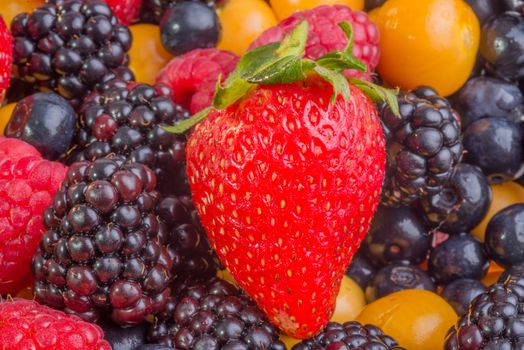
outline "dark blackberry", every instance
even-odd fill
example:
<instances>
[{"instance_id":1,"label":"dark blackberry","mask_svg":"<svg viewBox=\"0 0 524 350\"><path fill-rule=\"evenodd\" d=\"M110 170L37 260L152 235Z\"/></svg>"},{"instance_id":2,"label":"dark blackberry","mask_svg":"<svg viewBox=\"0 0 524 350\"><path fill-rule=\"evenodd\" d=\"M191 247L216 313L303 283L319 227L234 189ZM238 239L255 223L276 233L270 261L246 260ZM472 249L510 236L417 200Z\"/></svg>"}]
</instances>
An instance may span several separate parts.
<instances>
[{"instance_id":1,"label":"dark blackberry","mask_svg":"<svg viewBox=\"0 0 524 350\"><path fill-rule=\"evenodd\" d=\"M462 315L455 327L451 329L446 338L444 350L468 350L472 349L485 350L511 350L524 348L524 277L520 276L511 276L503 283L498 283L490 286L486 292L479 295L472 302L466 314Z\"/></svg>"},{"instance_id":2,"label":"dark blackberry","mask_svg":"<svg viewBox=\"0 0 524 350\"><path fill-rule=\"evenodd\" d=\"M176 121L189 117L189 113L181 107L171 101L166 87L159 87L155 88L150 85L124 81L115 79L103 85L85 98L79 109L79 122L75 145L70 152L72 161L97 159L112 153L125 155L130 161L145 164L155 171L158 182L157 190L164 194L189 194L189 187L185 172L185 150L186 136L180 136L168 132L162 127L175 125Z\"/></svg>"},{"instance_id":3,"label":"dark blackberry","mask_svg":"<svg viewBox=\"0 0 524 350\"><path fill-rule=\"evenodd\" d=\"M265 350L285 350L285 346L279 339L279 333L253 301L238 288L227 282L216 277L206 281L199 281L195 280L179 282L173 286L173 297L166 307L164 312L158 316L158 320L151 326L148 337L149 342L165 345L178 349L209 350L256 349Z\"/></svg>"},{"instance_id":4,"label":"dark blackberry","mask_svg":"<svg viewBox=\"0 0 524 350\"><path fill-rule=\"evenodd\" d=\"M155 212L159 194L155 191L156 179L153 171L141 164L125 163L123 157L115 156L89 162L85 161L72 164L60 189L54 196L53 205L44 212L44 223L48 231L43 234L32 262L32 271L35 279L34 290L36 299L40 302L79 316L87 321L95 321L103 314L108 314L117 323L123 325L139 324L148 315L163 310L170 295L169 283L172 275L172 254L166 246L169 234L167 225L160 221Z\"/></svg>"},{"instance_id":5,"label":"dark blackberry","mask_svg":"<svg viewBox=\"0 0 524 350\"><path fill-rule=\"evenodd\" d=\"M130 48L132 39L128 28L120 24L108 5L102 0L83 1L79 0L68 0L58 4L47 3L38 7L31 13L22 13L15 17L10 26L14 38L13 49L14 76L33 85L36 90L45 91L54 90L77 105L81 99L99 83L117 76L128 79L134 77L127 67L129 59L127 52Z\"/></svg>"},{"instance_id":6,"label":"dark blackberry","mask_svg":"<svg viewBox=\"0 0 524 350\"><path fill-rule=\"evenodd\" d=\"M210 277L215 275L220 265L218 258L211 247L206 234L201 224L196 210L190 197L188 196L166 196L160 201L157 211L160 219L170 227L169 246L173 260L173 267L179 277L187 277L191 276L206 277Z\"/></svg>"},{"instance_id":7,"label":"dark blackberry","mask_svg":"<svg viewBox=\"0 0 524 350\"><path fill-rule=\"evenodd\" d=\"M210 7L214 8L225 0L143 0L143 5L142 14L143 20L148 22L159 23L165 11L170 7L176 4L188 1L194 1L203 3Z\"/></svg>"},{"instance_id":8,"label":"dark blackberry","mask_svg":"<svg viewBox=\"0 0 524 350\"><path fill-rule=\"evenodd\" d=\"M382 199L383 204L393 206L412 203L422 197L440 192L443 186L448 182L461 158L463 149L460 138L460 128L457 115L447 100L439 96L436 91L428 87L420 87L407 93L403 93L398 96L400 115L396 116L384 103L380 108L380 114L387 142L387 154L386 177Z\"/></svg>"},{"instance_id":9,"label":"dark blackberry","mask_svg":"<svg viewBox=\"0 0 524 350\"><path fill-rule=\"evenodd\" d=\"M384 334L382 330L375 326L369 325L364 326L357 322L347 322L343 324L330 322L323 331L322 331L313 338L305 340L293 346L291 350L358 350L362 349L393 350L404 350L394 339Z\"/></svg>"}]
</instances>

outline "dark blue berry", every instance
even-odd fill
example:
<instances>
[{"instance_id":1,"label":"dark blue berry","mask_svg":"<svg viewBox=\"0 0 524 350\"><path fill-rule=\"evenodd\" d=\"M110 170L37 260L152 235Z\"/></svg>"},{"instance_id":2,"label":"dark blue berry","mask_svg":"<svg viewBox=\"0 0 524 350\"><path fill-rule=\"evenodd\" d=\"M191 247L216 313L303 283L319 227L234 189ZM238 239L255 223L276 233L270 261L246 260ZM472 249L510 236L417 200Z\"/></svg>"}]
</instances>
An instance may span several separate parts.
<instances>
[{"instance_id":1,"label":"dark blue berry","mask_svg":"<svg viewBox=\"0 0 524 350\"><path fill-rule=\"evenodd\" d=\"M515 11L520 12L522 9L524 5L524 1L522 0L501 0L501 1L505 7L506 10L511 11Z\"/></svg>"},{"instance_id":2,"label":"dark blue berry","mask_svg":"<svg viewBox=\"0 0 524 350\"><path fill-rule=\"evenodd\" d=\"M175 4L166 10L160 22L161 40L165 48L172 53L176 55L180 55L195 49L202 48L210 48L215 46L219 38L220 28L218 17L215 10L199 2L187 1Z\"/></svg>"},{"instance_id":3,"label":"dark blue berry","mask_svg":"<svg viewBox=\"0 0 524 350\"><path fill-rule=\"evenodd\" d=\"M491 203L492 197L492 191L490 186L486 177L478 167L464 163L460 163L450 181L441 192L426 198L421 202L427 220L432 224L439 227L443 231L450 234L454 234L464 232L468 232L478 224L483 219L487 212Z\"/></svg>"},{"instance_id":4,"label":"dark blue berry","mask_svg":"<svg viewBox=\"0 0 524 350\"><path fill-rule=\"evenodd\" d=\"M6 127L5 132L5 136L19 138L36 147L46 159L54 160L66 152L72 142L75 131L76 117L75 111L69 102L59 95L52 93L37 93L23 99L17 103L10 120Z\"/></svg>"},{"instance_id":5,"label":"dark blue berry","mask_svg":"<svg viewBox=\"0 0 524 350\"><path fill-rule=\"evenodd\" d=\"M437 247L432 249L428 263L428 271L436 281L442 284L447 284L457 279L462 278L481 279L487 272L489 265L489 260L484 251L483 244L469 233L462 233L457 235L453 235Z\"/></svg>"},{"instance_id":6,"label":"dark blue berry","mask_svg":"<svg viewBox=\"0 0 524 350\"><path fill-rule=\"evenodd\" d=\"M513 12L507 12L490 20L483 26L480 44L480 52L483 58L487 61L488 67L493 70L496 74L507 79L519 79L524 78L524 18L520 14Z\"/></svg>"},{"instance_id":7,"label":"dark blue berry","mask_svg":"<svg viewBox=\"0 0 524 350\"><path fill-rule=\"evenodd\" d=\"M385 0L365 0L365 7L366 11L368 11L381 6L387 1Z\"/></svg>"},{"instance_id":8,"label":"dark blue berry","mask_svg":"<svg viewBox=\"0 0 524 350\"><path fill-rule=\"evenodd\" d=\"M455 96L454 101L454 106L459 112L461 117L462 127L464 130L472 123L480 119L491 117L504 118L518 123L524 111L524 98L518 85L496 78L482 76L473 78L466 83Z\"/></svg>"},{"instance_id":9,"label":"dark blue berry","mask_svg":"<svg viewBox=\"0 0 524 350\"><path fill-rule=\"evenodd\" d=\"M432 236L419 215L411 209L407 207L400 207L396 208L380 206L373 219L371 227L360 248L363 254L372 262L376 265L385 265L392 262L401 261L405 260L415 264L422 262L426 257L431 244Z\"/></svg>"},{"instance_id":10,"label":"dark blue berry","mask_svg":"<svg viewBox=\"0 0 524 350\"><path fill-rule=\"evenodd\" d=\"M454 308L458 315L462 315L467 312L470 304L474 298L486 291L486 288L483 283L474 279L462 278L454 281L447 285L443 290L441 294L444 299Z\"/></svg>"},{"instance_id":11,"label":"dark blue berry","mask_svg":"<svg viewBox=\"0 0 524 350\"><path fill-rule=\"evenodd\" d=\"M428 274L417 266L402 262L386 266L378 271L370 282L369 282L365 291L367 301L370 302L387 295L399 291L409 289L415 289L436 291L436 286Z\"/></svg>"},{"instance_id":12,"label":"dark blue berry","mask_svg":"<svg viewBox=\"0 0 524 350\"><path fill-rule=\"evenodd\" d=\"M485 243L487 251L490 257L498 263L504 266L509 266L524 263L524 203L517 203L506 208L497 213L489 222L486 230Z\"/></svg>"},{"instance_id":13,"label":"dark blue berry","mask_svg":"<svg viewBox=\"0 0 524 350\"><path fill-rule=\"evenodd\" d=\"M350 264L345 273L346 275L350 277L364 290L371 279L375 273L375 268L371 262L359 251L353 256Z\"/></svg>"},{"instance_id":14,"label":"dark blue berry","mask_svg":"<svg viewBox=\"0 0 524 350\"><path fill-rule=\"evenodd\" d=\"M465 161L471 164L479 166L492 182L500 182L512 179L520 167L522 154L522 137L519 125L504 118L491 118L491 117L475 121L466 129L463 135L463 142L465 150Z\"/></svg>"},{"instance_id":15,"label":"dark blue berry","mask_svg":"<svg viewBox=\"0 0 524 350\"><path fill-rule=\"evenodd\" d=\"M505 8L500 0L466 0L469 5L471 6L481 23L485 23L489 19L503 12Z\"/></svg>"},{"instance_id":16,"label":"dark blue berry","mask_svg":"<svg viewBox=\"0 0 524 350\"><path fill-rule=\"evenodd\" d=\"M135 350L173 350L173 348L164 345L152 344L145 344L137 347Z\"/></svg>"},{"instance_id":17,"label":"dark blue berry","mask_svg":"<svg viewBox=\"0 0 524 350\"><path fill-rule=\"evenodd\" d=\"M104 320L99 324L104 332L104 337L110 344L113 350L134 350L146 343L146 336L148 327L148 323L144 322L132 327L123 328L109 320Z\"/></svg>"}]
</instances>

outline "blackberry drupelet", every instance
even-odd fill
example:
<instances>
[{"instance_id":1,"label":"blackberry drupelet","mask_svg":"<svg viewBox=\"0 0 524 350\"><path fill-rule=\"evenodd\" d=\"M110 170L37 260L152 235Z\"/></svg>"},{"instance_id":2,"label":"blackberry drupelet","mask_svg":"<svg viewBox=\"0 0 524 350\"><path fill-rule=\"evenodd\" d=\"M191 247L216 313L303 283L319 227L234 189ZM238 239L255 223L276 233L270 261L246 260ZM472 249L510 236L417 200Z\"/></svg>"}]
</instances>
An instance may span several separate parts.
<instances>
[{"instance_id":1,"label":"blackberry drupelet","mask_svg":"<svg viewBox=\"0 0 524 350\"><path fill-rule=\"evenodd\" d=\"M386 205L393 206L412 203L418 199L427 195L438 193L451 177L461 158L463 149L460 137L460 127L458 117L447 100L439 96L436 91L428 87L419 87L409 92L400 94L398 100L400 111L400 116L396 116L385 104L381 105L379 111L387 142L387 154L386 177L382 202Z\"/></svg>"},{"instance_id":2,"label":"blackberry drupelet","mask_svg":"<svg viewBox=\"0 0 524 350\"><path fill-rule=\"evenodd\" d=\"M371 325L362 326L359 322L347 322L343 324L330 322L323 331L318 334L313 338L301 342L293 346L291 350L329 350L333 349L340 350L374 349L387 350L404 350L394 339L384 334L382 330L375 326Z\"/></svg>"},{"instance_id":3,"label":"blackberry drupelet","mask_svg":"<svg viewBox=\"0 0 524 350\"><path fill-rule=\"evenodd\" d=\"M521 274L508 277L503 283L498 283L490 286L486 292L479 295L472 302L466 314L462 315L455 327L451 329L446 338L444 350L467 350L471 349L486 350L503 350L524 349L524 278Z\"/></svg>"},{"instance_id":4,"label":"blackberry drupelet","mask_svg":"<svg viewBox=\"0 0 524 350\"><path fill-rule=\"evenodd\" d=\"M97 159L112 153L124 155L132 162L142 163L154 170L158 181L157 189L163 194L190 194L185 170L185 150L186 136L169 133L162 127L175 125L176 121L189 117L189 113L181 107L170 101L168 88L164 86L155 87L145 84L114 79L87 96L79 108L79 122L75 145L70 151L72 161Z\"/></svg>"},{"instance_id":5,"label":"blackberry drupelet","mask_svg":"<svg viewBox=\"0 0 524 350\"><path fill-rule=\"evenodd\" d=\"M142 18L146 21L155 23L159 23L164 13L170 6L187 1L197 1L205 4L210 7L214 8L224 0L143 0Z\"/></svg>"},{"instance_id":6,"label":"blackberry drupelet","mask_svg":"<svg viewBox=\"0 0 524 350\"><path fill-rule=\"evenodd\" d=\"M211 247L190 196L167 196L162 198L158 206L157 211L160 219L170 227L170 234L168 243L173 259L173 268L177 273L177 277L211 277L216 275L217 269L221 266L217 256Z\"/></svg>"},{"instance_id":7,"label":"blackberry drupelet","mask_svg":"<svg viewBox=\"0 0 524 350\"><path fill-rule=\"evenodd\" d=\"M279 333L253 301L238 288L221 279L215 277L206 281L189 280L179 281L173 285L173 297L165 308L164 312L158 315L158 320L151 326L148 338L150 342L169 346L175 349L214 350L250 349L255 350L285 350L285 346L279 339Z\"/></svg>"},{"instance_id":8,"label":"blackberry drupelet","mask_svg":"<svg viewBox=\"0 0 524 350\"><path fill-rule=\"evenodd\" d=\"M38 248L32 260L32 271L35 279L34 290L37 301L79 316L85 320L95 321L103 314L109 315L117 323L126 326L141 323L147 315L163 310L169 298L173 254L167 249L168 226L160 221L155 212L160 194L155 191L156 179L153 171L141 164L126 163L124 157L114 156L89 162L85 161L72 164L60 189L55 195L52 206L44 212L44 222L48 231L43 234Z\"/></svg>"},{"instance_id":9,"label":"blackberry drupelet","mask_svg":"<svg viewBox=\"0 0 524 350\"><path fill-rule=\"evenodd\" d=\"M34 84L35 90L44 91L54 90L77 105L84 96L98 84L116 76L133 80L133 76L127 65L129 60L127 52L130 48L132 39L128 28L120 24L108 5L102 0L83 1L79 0L68 0L62 2L42 4L31 13L23 13L14 18L11 24L11 30L14 38L13 49L14 76L19 79Z\"/></svg>"}]
</instances>

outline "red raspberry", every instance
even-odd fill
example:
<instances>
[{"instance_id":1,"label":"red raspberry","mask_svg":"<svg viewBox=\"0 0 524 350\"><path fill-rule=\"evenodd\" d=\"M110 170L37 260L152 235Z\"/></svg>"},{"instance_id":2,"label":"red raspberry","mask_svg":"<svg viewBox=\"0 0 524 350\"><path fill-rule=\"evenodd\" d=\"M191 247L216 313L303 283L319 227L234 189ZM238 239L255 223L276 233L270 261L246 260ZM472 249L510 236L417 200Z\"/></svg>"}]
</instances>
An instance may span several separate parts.
<instances>
[{"instance_id":1,"label":"red raspberry","mask_svg":"<svg viewBox=\"0 0 524 350\"><path fill-rule=\"evenodd\" d=\"M3 350L49 350L53 349L68 350L111 350L111 346L103 337L103 331L99 326L85 322L76 316L68 315L64 313L39 304L34 301L19 299L11 301L0 302L0 344Z\"/></svg>"},{"instance_id":2,"label":"red raspberry","mask_svg":"<svg viewBox=\"0 0 524 350\"><path fill-rule=\"evenodd\" d=\"M19 140L0 137L0 294L14 294L25 285L30 277L30 261L36 249L44 229L43 220L44 211L52 202L53 195L60 185L65 176L66 167L60 163L43 159L35 148Z\"/></svg>"},{"instance_id":3,"label":"red raspberry","mask_svg":"<svg viewBox=\"0 0 524 350\"><path fill-rule=\"evenodd\" d=\"M140 13L140 9L142 5L142 0L105 0L106 2L111 8L116 17L120 20L121 23L125 25L129 25L139 18Z\"/></svg>"},{"instance_id":4,"label":"red raspberry","mask_svg":"<svg viewBox=\"0 0 524 350\"><path fill-rule=\"evenodd\" d=\"M11 71L12 57L12 38L11 34L8 29L5 22L0 15L0 104L4 100L7 89L9 87Z\"/></svg>"},{"instance_id":5,"label":"red raspberry","mask_svg":"<svg viewBox=\"0 0 524 350\"><path fill-rule=\"evenodd\" d=\"M211 105L218 78L220 74L223 82L231 72L235 68L239 58L234 54L230 52L212 48L210 49L199 49L191 51L185 54L174 58L162 69L156 79L156 83L161 84L165 84L170 87L172 91L171 96L173 100L194 114Z\"/></svg>"},{"instance_id":6,"label":"red raspberry","mask_svg":"<svg viewBox=\"0 0 524 350\"><path fill-rule=\"evenodd\" d=\"M332 51L344 49L347 44L346 36L338 24L346 20L352 24L354 33L354 42L353 55L366 63L368 70L365 74L354 70L347 70L346 75L363 79L369 80L379 61L379 41L380 37L378 29L365 12L351 10L348 6L338 5L330 6L324 5L309 10L295 13L275 26L265 31L251 44L249 49L275 42L281 41L285 35L294 29L298 23L305 19L309 25L309 31L305 58L316 59Z\"/></svg>"}]
</instances>

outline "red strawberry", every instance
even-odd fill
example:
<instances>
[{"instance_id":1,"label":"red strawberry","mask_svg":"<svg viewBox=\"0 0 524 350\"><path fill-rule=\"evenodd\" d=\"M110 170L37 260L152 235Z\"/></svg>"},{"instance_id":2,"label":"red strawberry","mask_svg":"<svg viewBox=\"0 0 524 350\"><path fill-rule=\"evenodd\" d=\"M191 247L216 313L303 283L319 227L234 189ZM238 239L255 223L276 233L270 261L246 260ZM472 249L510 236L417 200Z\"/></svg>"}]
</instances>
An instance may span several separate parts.
<instances>
[{"instance_id":1,"label":"red strawberry","mask_svg":"<svg viewBox=\"0 0 524 350\"><path fill-rule=\"evenodd\" d=\"M121 23L125 25L129 25L139 18L140 13L140 9L142 5L142 0L105 0L106 2L111 8L116 17L120 20Z\"/></svg>"},{"instance_id":2,"label":"red strawberry","mask_svg":"<svg viewBox=\"0 0 524 350\"><path fill-rule=\"evenodd\" d=\"M5 97L10 82L12 59L12 37L10 33L2 16L0 16L0 105Z\"/></svg>"}]
</instances>

